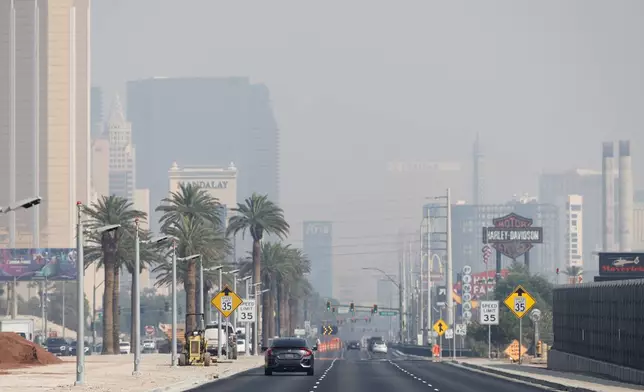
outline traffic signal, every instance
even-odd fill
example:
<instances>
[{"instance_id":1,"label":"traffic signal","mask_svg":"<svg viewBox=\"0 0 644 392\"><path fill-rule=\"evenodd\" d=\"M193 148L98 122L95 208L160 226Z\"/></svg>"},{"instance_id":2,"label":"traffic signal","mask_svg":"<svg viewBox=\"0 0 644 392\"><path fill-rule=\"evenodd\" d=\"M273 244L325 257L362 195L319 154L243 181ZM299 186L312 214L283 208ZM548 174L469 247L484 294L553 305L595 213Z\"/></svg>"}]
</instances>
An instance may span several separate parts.
<instances>
[{"instance_id":1,"label":"traffic signal","mask_svg":"<svg viewBox=\"0 0 644 392\"><path fill-rule=\"evenodd\" d=\"M350 312L354 313L355 311L354 303L352 301L350 304Z\"/></svg>"},{"instance_id":2,"label":"traffic signal","mask_svg":"<svg viewBox=\"0 0 644 392\"><path fill-rule=\"evenodd\" d=\"M327 301L326 305L327 311L330 311L331 309L331 305L330 301Z\"/></svg>"},{"instance_id":3,"label":"traffic signal","mask_svg":"<svg viewBox=\"0 0 644 392\"><path fill-rule=\"evenodd\" d=\"M374 303L372 313L374 313L374 314L378 312L378 306L379 305L375 304Z\"/></svg>"},{"instance_id":4,"label":"traffic signal","mask_svg":"<svg viewBox=\"0 0 644 392\"><path fill-rule=\"evenodd\" d=\"M556 268L556 274L558 275L560 271L560 269L558 268Z\"/></svg>"},{"instance_id":5,"label":"traffic signal","mask_svg":"<svg viewBox=\"0 0 644 392\"><path fill-rule=\"evenodd\" d=\"M120 317L121 313L121 307L119 304L118 309L118 314Z\"/></svg>"},{"instance_id":6,"label":"traffic signal","mask_svg":"<svg viewBox=\"0 0 644 392\"><path fill-rule=\"evenodd\" d=\"M170 305L168 301L167 300L164 304L164 310L165 312L169 312L170 310Z\"/></svg>"},{"instance_id":7,"label":"traffic signal","mask_svg":"<svg viewBox=\"0 0 644 392\"><path fill-rule=\"evenodd\" d=\"M332 313L335 313L336 312L336 308L334 306L332 309Z\"/></svg>"}]
</instances>

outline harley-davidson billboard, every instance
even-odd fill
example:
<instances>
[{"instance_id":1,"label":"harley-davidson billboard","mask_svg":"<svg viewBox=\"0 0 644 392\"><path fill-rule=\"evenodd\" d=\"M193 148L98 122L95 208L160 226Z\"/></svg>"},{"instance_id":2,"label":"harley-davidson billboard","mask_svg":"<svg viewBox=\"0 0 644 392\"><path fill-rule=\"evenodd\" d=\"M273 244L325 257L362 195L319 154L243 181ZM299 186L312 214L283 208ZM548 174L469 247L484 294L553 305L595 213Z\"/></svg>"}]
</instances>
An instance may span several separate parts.
<instances>
[{"instance_id":1,"label":"harley-davidson billboard","mask_svg":"<svg viewBox=\"0 0 644 392\"><path fill-rule=\"evenodd\" d=\"M599 252L599 272L600 276L607 276L639 278L644 277L644 253L622 252Z\"/></svg>"},{"instance_id":2,"label":"harley-davidson billboard","mask_svg":"<svg viewBox=\"0 0 644 392\"><path fill-rule=\"evenodd\" d=\"M499 252L512 259L516 259L530 250L534 245L532 244L543 242L543 227L532 227L533 220L514 213L499 218L493 219L493 227L483 227L483 243L490 243Z\"/></svg>"}]
</instances>

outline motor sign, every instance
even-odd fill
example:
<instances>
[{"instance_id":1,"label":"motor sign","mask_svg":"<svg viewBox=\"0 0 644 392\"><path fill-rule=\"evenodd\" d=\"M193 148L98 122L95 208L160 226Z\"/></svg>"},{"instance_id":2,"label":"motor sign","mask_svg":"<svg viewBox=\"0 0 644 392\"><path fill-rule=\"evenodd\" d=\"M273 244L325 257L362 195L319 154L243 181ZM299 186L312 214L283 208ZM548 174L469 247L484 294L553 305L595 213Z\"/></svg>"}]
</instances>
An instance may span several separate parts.
<instances>
[{"instance_id":1,"label":"motor sign","mask_svg":"<svg viewBox=\"0 0 644 392\"><path fill-rule=\"evenodd\" d=\"M499 325L499 301L480 301L480 325Z\"/></svg>"},{"instance_id":2,"label":"motor sign","mask_svg":"<svg viewBox=\"0 0 644 392\"><path fill-rule=\"evenodd\" d=\"M237 312L238 312L237 321L241 323L252 323L255 321L256 309L256 303L255 299L244 299L242 304L238 307Z\"/></svg>"}]
</instances>

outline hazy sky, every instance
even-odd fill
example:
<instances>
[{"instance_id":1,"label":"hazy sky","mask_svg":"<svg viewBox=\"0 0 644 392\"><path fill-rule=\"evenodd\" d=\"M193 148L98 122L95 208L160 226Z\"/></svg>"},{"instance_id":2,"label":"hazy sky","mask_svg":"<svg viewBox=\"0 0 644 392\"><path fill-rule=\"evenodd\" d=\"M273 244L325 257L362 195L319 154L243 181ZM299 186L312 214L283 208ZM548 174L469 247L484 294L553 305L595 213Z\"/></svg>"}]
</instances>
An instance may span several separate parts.
<instances>
[{"instance_id":1,"label":"hazy sky","mask_svg":"<svg viewBox=\"0 0 644 392\"><path fill-rule=\"evenodd\" d=\"M306 219L334 219L386 221L396 230L397 203L383 203L377 195L388 161L460 161L468 167L471 144L477 131L482 135L488 162L487 193L493 201L507 200L513 193L537 193L537 175L544 170L560 170L578 167L600 169L600 143L607 139L631 138L637 186L642 184L640 151L644 151L644 76L644 2L637 0L524 1L342 0L313 1L291 0L223 1L211 0L93 0L93 82L110 92L123 91L126 80L155 76L246 76L269 87L281 132L282 202L295 225ZM455 180L453 187L469 189L469 170ZM410 194L409 199L420 204L420 195ZM339 228L349 236L354 228Z\"/></svg>"}]
</instances>

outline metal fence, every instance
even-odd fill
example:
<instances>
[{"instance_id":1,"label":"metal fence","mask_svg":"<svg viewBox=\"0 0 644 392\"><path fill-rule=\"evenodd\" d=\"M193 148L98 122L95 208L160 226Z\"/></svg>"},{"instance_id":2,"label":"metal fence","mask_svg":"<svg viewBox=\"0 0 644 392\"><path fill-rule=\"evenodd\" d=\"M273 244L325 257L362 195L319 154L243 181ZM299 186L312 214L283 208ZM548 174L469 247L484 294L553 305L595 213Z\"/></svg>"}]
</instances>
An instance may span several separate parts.
<instances>
[{"instance_id":1,"label":"metal fence","mask_svg":"<svg viewBox=\"0 0 644 392\"><path fill-rule=\"evenodd\" d=\"M568 285L555 288L553 296L553 315L554 349L581 356L636 369L644 370L644 280L626 280L613 282L592 283L580 285Z\"/></svg>"}]
</instances>

